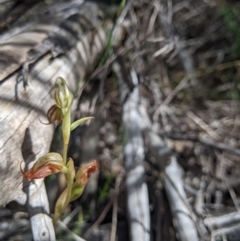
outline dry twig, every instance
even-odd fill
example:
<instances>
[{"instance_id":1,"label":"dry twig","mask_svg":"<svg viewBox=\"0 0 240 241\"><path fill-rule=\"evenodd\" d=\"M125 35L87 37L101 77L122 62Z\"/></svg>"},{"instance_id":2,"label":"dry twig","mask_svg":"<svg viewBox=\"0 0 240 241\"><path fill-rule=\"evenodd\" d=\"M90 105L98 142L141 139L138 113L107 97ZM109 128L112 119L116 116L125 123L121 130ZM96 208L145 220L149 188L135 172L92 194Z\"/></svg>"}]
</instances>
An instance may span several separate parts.
<instances>
[{"instance_id":1,"label":"dry twig","mask_svg":"<svg viewBox=\"0 0 240 241\"><path fill-rule=\"evenodd\" d=\"M83 239L71 231L63 222L59 221L57 223L60 228L65 231L70 235L71 235L72 238L76 241L87 241Z\"/></svg>"},{"instance_id":2,"label":"dry twig","mask_svg":"<svg viewBox=\"0 0 240 241\"><path fill-rule=\"evenodd\" d=\"M204 145L224 151L229 152L235 155L240 156L240 149L232 147L228 145L223 143L215 142L215 141L210 139L200 138L188 135L178 134L166 133L164 135L171 139L178 140L186 140L194 142L198 142Z\"/></svg>"},{"instance_id":3,"label":"dry twig","mask_svg":"<svg viewBox=\"0 0 240 241\"><path fill-rule=\"evenodd\" d=\"M118 204L119 190L121 182L122 182L122 175L123 174L119 173L116 179L115 186L115 193L113 205L112 223L111 236L110 241L115 241L116 237L117 225L117 220Z\"/></svg>"},{"instance_id":4,"label":"dry twig","mask_svg":"<svg viewBox=\"0 0 240 241\"><path fill-rule=\"evenodd\" d=\"M219 140L222 138L214 131L200 118L192 112L190 111L188 111L187 114L188 117L193 121L202 129L212 138L218 140Z\"/></svg>"},{"instance_id":5,"label":"dry twig","mask_svg":"<svg viewBox=\"0 0 240 241\"><path fill-rule=\"evenodd\" d=\"M111 198L108 203L103 210L101 214L98 218L92 225L82 236L84 236L84 237L88 235L88 234L92 232L92 231L95 227L99 226L106 216L112 206L113 202L113 198Z\"/></svg>"}]
</instances>

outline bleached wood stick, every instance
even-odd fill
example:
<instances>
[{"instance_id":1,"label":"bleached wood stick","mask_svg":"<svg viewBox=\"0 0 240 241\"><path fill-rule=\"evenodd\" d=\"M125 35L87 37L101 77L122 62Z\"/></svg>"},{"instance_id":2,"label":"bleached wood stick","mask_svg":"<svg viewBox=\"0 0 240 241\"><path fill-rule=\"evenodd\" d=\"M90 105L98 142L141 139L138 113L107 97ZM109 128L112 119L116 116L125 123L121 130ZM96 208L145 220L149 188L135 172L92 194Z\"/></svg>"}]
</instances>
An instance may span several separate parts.
<instances>
[{"instance_id":1,"label":"bleached wood stick","mask_svg":"<svg viewBox=\"0 0 240 241\"><path fill-rule=\"evenodd\" d=\"M184 190L183 179L183 175L182 177L183 172L177 161L175 156L171 156L171 163L166 167L165 171L165 175L166 175L164 179L165 187L170 204L173 215L175 220L174 221L181 240L184 241L195 241L199 240L197 230L195 224L196 220L188 205L186 194Z\"/></svg>"},{"instance_id":2,"label":"bleached wood stick","mask_svg":"<svg viewBox=\"0 0 240 241\"><path fill-rule=\"evenodd\" d=\"M240 214L237 212L233 212L221 216L215 217L208 217L204 219L204 223L209 229L213 229L224 228L222 227L227 226L231 225L236 224L240 225Z\"/></svg>"},{"instance_id":3,"label":"bleached wood stick","mask_svg":"<svg viewBox=\"0 0 240 241\"><path fill-rule=\"evenodd\" d=\"M120 61L114 64L114 70L118 79L121 95L121 99L123 106L123 120L125 141L124 154L126 174L127 203L129 224L130 228L130 241L150 241L150 218L149 209L148 190L144 178L145 171L143 165L144 157L144 144L141 129L141 123L142 119L139 110L139 93L137 76L135 72L131 70L131 76L123 63L122 59L117 59ZM131 81L133 85L133 89L130 89L130 83L126 81Z\"/></svg>"},{"instance_id":4,"label":"bleached wood stick","mask_svg":"<svg viewBox=\"0 0 240 241\"><path fill-rule=\"evenodd\" d=\"M187 203L187 199L186 194L184 188L182 176L183 175L183 171L177 162L175 155L171 155L171 153L157 134L156 134L149 129L144 132L147 138L147 142L152 154L159 162L160 168L165 171L164 178L164 186L167 194L174 219L175 225L180 237L180 240L185 241L195 241L199 240L197 231L196 227L191 210Z\"/></svg>"},{"instance_id":5,"label":"bleached wood stick","mask_svg":"<svg viewBox=\"0 0 240 241\"><path fill-rule=\"evenodd\" d=\"M227 235L228 234L232 234L237 232L238 234L240 227L240 225L238 224L230 226L228 226L220 229L214 230L211 232L211 240L215 240L213 241L217 240L217 236L219 239L219 237L223 238L222 237ZM237 238L236 240L238 240Z\"/></svg>"}]
</instances>

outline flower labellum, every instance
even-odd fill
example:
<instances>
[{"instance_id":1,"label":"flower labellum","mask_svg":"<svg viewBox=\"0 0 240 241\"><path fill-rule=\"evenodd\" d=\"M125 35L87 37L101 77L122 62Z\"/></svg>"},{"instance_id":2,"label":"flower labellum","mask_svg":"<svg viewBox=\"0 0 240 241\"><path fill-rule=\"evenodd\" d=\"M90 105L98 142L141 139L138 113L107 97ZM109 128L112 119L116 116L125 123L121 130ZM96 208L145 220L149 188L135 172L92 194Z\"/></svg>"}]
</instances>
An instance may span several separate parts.
<instances>
[{"instance_id":1,"label":"flower labellum","mask_svg":"<svg viewBox=\"0 0 240 241\"><path fill-rule=\"evenodd\" d=\"M67 172L67 167L65 166L64 165L62 156L60 154L52 152L53 153L49 153L42 157L38 159L35 163L32 168L25 172L21 169L22 175L23 173L23 178L24 180L28 179L38 179L43 178L52 174L54 174L60 172Z\"/></svg>"}]
</instances>

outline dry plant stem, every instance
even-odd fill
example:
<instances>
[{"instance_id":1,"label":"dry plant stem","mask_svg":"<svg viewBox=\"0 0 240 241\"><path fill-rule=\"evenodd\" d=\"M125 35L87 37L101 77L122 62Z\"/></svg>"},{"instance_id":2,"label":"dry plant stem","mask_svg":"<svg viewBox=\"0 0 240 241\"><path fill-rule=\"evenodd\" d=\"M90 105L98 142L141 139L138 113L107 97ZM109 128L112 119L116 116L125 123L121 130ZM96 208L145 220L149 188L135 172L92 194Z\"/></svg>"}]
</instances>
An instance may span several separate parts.
<instances>
[{"instance_id":1,"label":"dry plant stem","mask_svg":"<svg viewBox=\"0 0 240 241\"><path fill-rule=\"evenodd\" d=\"M186 194L184 188L182 177L183 172L178 164L175 156L170 156L170 152L163 142L155 133L150 130L146 130L145 134L146 136L148 145L154 157L159 160L159 164L162 170L165 170L164 184L169 201L173 215L175 220L175 224L180 236L180 240L185 241L199 241L198 237L197 228L195 224L196 220L193 213L188 204Z\"/></svg>"},{"instance_id":2,"label":"dry plant stem","mask_svg":"<svg viewBox=\"0 0 240 241\"><path fill-rule=\"evenodd\" d=\"M125 6L117 20L116 26L117 26L123 23L124 20L129 10L132 5L133 0L128 0L125 5Z\"/></svg>"},{"instance_id":3,"label":"dry plant stem","mask_svg":"<svg viewBox=\"0 0 240 241\"><path fill-rule=\"evenodd\" d=\"M78 213L80 211L81 207L79 206L78 206L62 221L61 221L66 227ZM58 234L61 230L60 226L57 226L56 229L56 234Z\"/></svg>"},{"instance_id":4,"label":"dry plant stem","mask_svg":"<svg viewBox=\"0 0 240 241\"><path fill-rule=\"evenodd\" d=\"M174 44L181 62L187 74L193 74L195 71L194 62L191 56L181 45L179 39L179 35L178 37L174 31L173 27L167 20L167 16L163 12L162 10L159 14L159 19L167 36ZM156 1L155 4L159 7L157 8L161 9L158 2ZM192 78L193 83L197 82L198 81L194 78Z\"/></svg>"},{"instance_id":5,"label":"dry plant stem","mask_svg":"<svg viewBox=\"0 0 240 241\"><path fill-rule=\"evenodd\" d=\"M122 179L122 175L123 174L119 173L116 179L115 186L115 193L113 206L112 223L111 236L110 241L115 241L116 237L117 225L117 216L118 206L118 202L119 190Z\"/></svg>"},{"instance_id":6,"label":"dry plant stem","mask_svg":"<svg viewBox=\"0 0 240 241\"><path fill-rule=\"evenodd\" d=\"M57 223L60 228L65 231L69 234L70 234L72 238L76 241L87 241L83 239L71 231L63 222L59 221Z\"/></svg>"},{"instance_id":7,"label":"dry plant stem","mask_svg":"<svg viewBox=\"0 0 240 241\"><path fill-rule=\"evenodd\" d=\"M227 234L231 234L236 232L239 231L239 224L235 224L237 225L233 225L229 227L225 227L217 230L212 231L211 234L211 240L216 241L214 240L218 240L217 237L219 238L219 236L221 237L227 235Z\"/></svg>"},{"instance_id":8,"label":"dry plant stem","mask_svg":"<svg viewBox=\"0 0 240 241\"><path fill-rule=\"evenodd\" d=\"M81 206L80 205L78 206L62 221L63 224L68 225L73 218L81 211Z\"/></svg>"},{"instance_id":9,"label":"dry plant stem","mask_svg":"<svg viewBox=\"0 0 240 241\"><path fill-rule=\"evenodd\" d=\"M240 211L238 198L234 190L228 180L226 176L223 174L223 178L228 189L233 202L235 207L238 211L239 213Z\"/></svg>"},{"instance_id":10,"label":"dry plant stem","mask_svg":"<svg viewBox=\"0 0 240 241\"><path fill-rule=\"evenodd\" d=\"M177 93L186 86L190 79L191 80L195 83L197 82L196 77L196 72L194 66L193 60L186 50L182 47L180 43L179 38L174 32L173 27L171 23L172 13L172 9L168 9L168 17L161 9L162 9L160 5L156 0L154 3L156 5L156 9L160 9L160 14L158 16L160 21L167 36L171 42L169 45L170 51L172 47L173 49L173 42L175 45L176 50L185 70L187 75L186 76L175 89L166 99L157 109L154 114L153 119L154 120L156 121L158 117L161 112L161 109L164 104L168 105ZM160 49L158 54L161 52L165 51L163 48L167 48L167 44L161 49ZM168 1L168 5L170 6L173 4L169 2ZM155 55L157 54L156 52Z\"/></svg>"},{"instance_id":11,"label":"dry plant stem","mask_svg":"<svg viewBox=\"0 0 240 241\"><path fill-rule=\"evenodd\" d=\"M105 207L98 219L93 224L82 236L86 236L97 226L101 224L101 223L104 219L112 206L113 202L113 198L111 198L108 203Z\"/></svg>"},{"instance_id":12,"label":"dry plant stem","mask_svg":"<svg viewBox=\"0 0 240 241\"><path fill-rule=\"evenodd\" d=\"M226 227L224 226L228 226L239 225L240 221L240 216L239 212L234 212L227 214L217 217L208 217L204 219L204 223L208 229L209 228L211 230L216 229L220 229Z\"/></svg>"},{"instance_id":13,"label":"dry plant stem","mask_svg":"<svg viewBox=\"0 0 240 241\"><path fill-rule=\"evenodd\" d=\"M121 101L123 105L123 115L124 135L126 139L124 148L124 152L126 175L127 203L128 214L130 230L130 241L150 241L150 224L149 203L147 186L144 179L144 174L145 172L143 164L144 158L144 145L141 130L142 118L139 113L139 94L137 74L131 70L131 75L124 64L124 60L118 58L119 63L115 63L113 67L118 79L121 96ZM129 86L126 81L129 77L131 79L133 86L133 90L129 90Z\"/></svg>"},{"instance_id":14,"label":"dry plant stem","mask_svg":"<svg viewBox=\"0 0 240 241\"><path fill-rule=\"evenodd\" d=\"M164 105L169 105L169 104L176 95L186 86L188 82L191 78L190 76L185 76L176 87L167 97L162 104L162 105L166 104Z\"/></svg>"},{"instance_id":15,"label":"dry plant stem","mask_svg":"<svg viewBox=\"0 0 240 241\"><path fill-rule=\"evenodd\" d=\"M196 194L195 203L194 207L197 214L199 215L203 215L204 201L204 192L206 185L204 176L201 178L200 185L199 189Z\"/></svg>"},{"instance_id":16,"label":"dry plant stem","mask_svg":"<svg viewBox=\"0 0 240 241\"><path fill-rule=\"evenodd\" d=\"M162 199L160 195L158 193L157 200L158 198L157 202L158 202L157 206L158 204L157 209L157 218L156 233L156 241L161 241L161 236L162 230L161 228L157 228L157 227L161 227L161 223L163 218L161 207L163 202L162 203Z\"/></svg>"},{"instance_id":17,"label":"dry plant stem","mask_svg":"<svg viewBox=\"0 0 240 241\"><path fill-rule=\"evenodd\" d=\"M152 32L154 28L154 24L156 19L158 15L159 10L156 8L154 8L154 10L150 19L148 27L147 35L148 35ZM163 38L161 38L160 41L165 39Z\"/></svg>"},{"instance_id":18,"label":"dry plant stem","mask_svg":"<svg viewBox=\"0 0 240 241\"><path fill-rule=\"evenodd\" d=\"M170 102L173 98L180 90L186 86L189 80L193 80L192 81L194 85L197 81L195 74L194 76L195 71L196 73L193 60L190 54L182 47L180 43L179 38L174 31L173 27L171 23L172 15L172 10L170 7L167 17L166 14L161 11L161 6L158 1L154 1L154 5L159 11L160 12L158 16L160 22L163 27L164 31L167 36L167 38L171 41L170 44L166 45L161 49L154 54L160 54L160 53L168 49L169 52L173 47L173 43L175 46L175 48L182 64L188 76L185 77L175 89L167 98L162 105L165 104L169 104ZM155 111L153 119L156 120L161 112L161 104L156 111ZM172 8L172 3L168 1L168 5Z\"/></svg>"},{"instance_id":19,"label":"dry plant stem","mask_svg":"<svg viewBox=\"0 0 240 241\"><path fill-rule=\"evenodd\" d=\"M154 113L153 118L154 121L157 121L158 117L161 112L161 111L165 105L169 105L173 98L185 87L190 79L190 77L189 76L185 76L180 82L177 86L167 97L163 102L163 103L159 105L159 106Z\"/></svg>"},{"instance_id":20,"label":"dry plant stem","mask_svg":"<svg viewBox=\"0 0 240 241\"><path fill-rule=\"evenodd\" d=\"M216 140L220 140L222 138L214 131L200 118L193 113L194 112L188 111L187 114L188 117L193 121L202 129L212 138Z\"/></svg>"},{"instance_id":21,"label":"dry plant stem","mask_svg":"<svg viewBox=\"0 0 240 241\"><path fill-rule=\"evenodd\" d=\"M198 142L204 145L215 148L219 150L226 151L236 155L240 156L240 149L234 148L230 146L223 143L216 142L213 140L209 139L205 139L192 136L185 135L179 134L166 134L167 137L171 139L178 140L188 140L194 142Z\"/></svg>"}]
</instances>

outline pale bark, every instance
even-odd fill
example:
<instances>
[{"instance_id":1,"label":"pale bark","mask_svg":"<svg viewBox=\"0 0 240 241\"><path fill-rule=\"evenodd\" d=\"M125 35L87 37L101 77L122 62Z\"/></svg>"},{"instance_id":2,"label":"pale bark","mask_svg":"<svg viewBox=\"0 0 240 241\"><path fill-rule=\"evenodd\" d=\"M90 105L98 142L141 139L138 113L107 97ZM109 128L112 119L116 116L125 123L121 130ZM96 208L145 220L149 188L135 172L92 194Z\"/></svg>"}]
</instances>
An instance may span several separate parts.
<instances>
[{"instance_id":1,"label":"pale bark","mask_svg":"<svg viewBox=\"0 0 240 241\"><path fill-rule=\"evenodd\" d=\"M49 17L44 15L31 23L11 31L0 38L0 124L1 128L0 137L0 186L1 192L0 207L13 200L23 204L27 202L34 240L56 240L49 211L49 207L44 184L42 179L29 183L24 183L25 189L21 183L22 177L20 170L20 163L27 171L37 159L49 151L54 129L54 125L44 125L40 121L48 122L45 117L47 111L54 103L51 96L50 91L57 77L64 77L72 91L76 91L82 83L81 81L92 68L103 49L107 41L106 33L97 17L98 9L95 4L88 3L82 5L82 1L70 1L66 6L55 6L58 10Z\"/></svg>"},{"instance_id":2,"label":"pale bark","mask_svg":"<svg viewBox=\"0 0 240 241\"><path fill-rule=\"evenodd\" d=\"M149 208L148 189L145 180L145 176L144 161L145 157L144 150L144 144L142 134L142 119L139 110L139 90L137 76L135 72L131 70L131 76L124 66L117 63L114 66L114 70L118 78L121 95L121 98L123 106L123 111L124 139L125 139L124 152L126 175L127 203L128 215L130 230L130 241L150 241L150 217ZM133 89L129 89L127 81L133 82Z\"/></svg>"}]
</instances>

